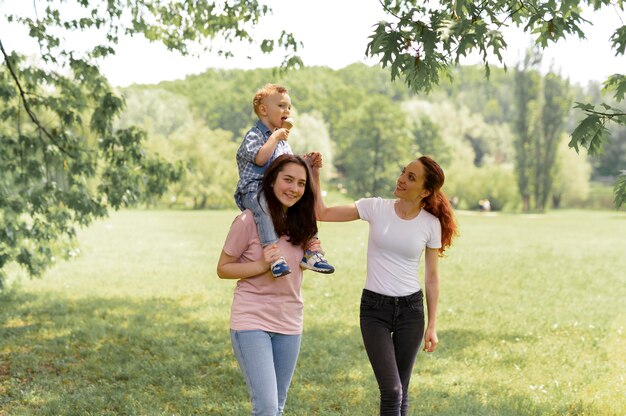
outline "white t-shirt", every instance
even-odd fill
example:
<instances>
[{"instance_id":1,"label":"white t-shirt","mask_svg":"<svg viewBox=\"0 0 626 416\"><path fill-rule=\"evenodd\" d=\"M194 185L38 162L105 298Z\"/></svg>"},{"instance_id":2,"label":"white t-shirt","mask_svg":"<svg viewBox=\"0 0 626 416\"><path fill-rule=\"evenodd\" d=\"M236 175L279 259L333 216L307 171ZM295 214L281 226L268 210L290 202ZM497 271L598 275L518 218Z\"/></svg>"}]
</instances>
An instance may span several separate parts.
<instances>
[{"instance_id":1,"label":"white t-shirt","mask_svg":"<svg viewBox=\"0 0 626 416\"><path fill-rule=\"evenodd\" d=\"M366 198L358 200L355 204L361 218L369 223L370 227L368 239L366 289L384 295L396 297L407 296L420 290L420 284L418 276L419 262L425 247L436 249L441 247L441 227L439 219L430 213L422 209L416 218L405 220L396 215L394 205L395 201L381 198Z\"/></svg>"}]
</instances>

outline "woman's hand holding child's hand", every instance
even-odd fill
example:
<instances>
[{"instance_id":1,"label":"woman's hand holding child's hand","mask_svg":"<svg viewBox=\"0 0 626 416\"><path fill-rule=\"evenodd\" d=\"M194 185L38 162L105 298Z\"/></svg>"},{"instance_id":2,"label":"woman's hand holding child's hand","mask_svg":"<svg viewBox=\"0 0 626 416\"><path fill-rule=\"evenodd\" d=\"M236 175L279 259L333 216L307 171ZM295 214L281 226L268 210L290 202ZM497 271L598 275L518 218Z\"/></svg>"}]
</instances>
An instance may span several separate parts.
<instances>
[{"instance_id":1,"label":"woman's hand holding child's hand","mask_svg":"<svg viewBox=\"0 0 626 416\"><path fill-rule=\"evenodd\" d=\"M264 259L268 264L268 265L275 261L276 260L281 257L281 253L276 244L272 244L265 246L263 249L263 253Z\"/></svg>"},{"instance_id":2,"label":"woman's hand holding child's hand","mask_svg":"<svg viewBox=\"0 0 626 416\"><path fill-rule=\"evenodd\" d=\"M321 153L317 152L311 152L303 156L305 161L306 161L310 168L318 168L318 169L323 167L323 161Z\"/></svg>"}]
</instances>

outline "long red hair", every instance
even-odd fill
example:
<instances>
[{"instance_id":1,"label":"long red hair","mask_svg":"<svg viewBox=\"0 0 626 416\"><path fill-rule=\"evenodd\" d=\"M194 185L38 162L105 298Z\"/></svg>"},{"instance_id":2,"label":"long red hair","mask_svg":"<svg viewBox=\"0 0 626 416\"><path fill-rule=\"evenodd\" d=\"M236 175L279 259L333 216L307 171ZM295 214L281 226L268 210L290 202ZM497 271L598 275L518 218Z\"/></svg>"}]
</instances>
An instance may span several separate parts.
<instances>
[{"instance_id":1,"label":"long red hair","mask_svg":"<svg viewBox=\"0 0 626 416\"><path fill-rule=\"evenodd\" d=\"M445 180L445 175L443 169L431 158L427 156L422 156L417 159L421 162L424 167L424 188L430 192L428 196L422 200L424 209L438 218L440 222L442 230L442 246L439 250L439 255L443 256L446 249L451 246L453 238L458 234L458 229L455 217L452 208L446 195L441 189Z\"/></svg>"}]
</instances>

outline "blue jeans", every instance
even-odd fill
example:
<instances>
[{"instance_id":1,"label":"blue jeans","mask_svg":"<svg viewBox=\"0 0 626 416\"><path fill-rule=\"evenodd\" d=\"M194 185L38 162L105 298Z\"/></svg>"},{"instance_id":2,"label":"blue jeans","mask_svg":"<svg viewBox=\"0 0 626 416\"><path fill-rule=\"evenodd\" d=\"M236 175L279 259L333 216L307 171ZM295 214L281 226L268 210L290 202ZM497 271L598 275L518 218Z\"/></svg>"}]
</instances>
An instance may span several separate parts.
<instances>
[{"instance_id":1,"label":"blue jeans","mask_svg":"<svg viewBox=\"0 0 626 416\"><path fill-rule=\"evenodd\" d=\"M243 195L242 196L242 204L244 208L249 209L253 212L255 222L257 226L260 241L262 246L275 243L279 240L279 238L276 233L273 222L267 207L267 202L265 197L261 190L258 192L249 192Z\"/></svg>"},{"instance_id":2,"label":"blue jeans","mask_svg":"<svg viewBox=\"0 0 626 416\"><path fill-rule=\"evenodd\" d=\"M296 365L300 349L301 335L287 335L259 330L251 330L241 331L231 330L231 337L234 353L245 378L252 404L252 416L273 416L282 415L286 400L289 387Z\"/></svg>"},{"instance_id":3,"label":"blue jeans","mask_svg":"<svg viewBox=\"0 0 626 416\"><path fill-rule=\"evenodd\" d=\"M360 309L360 324L364 345L377 381L380 392L380 415L404 416L408 414L408 389L412 371L419 348L424 335L425 321L424 317L423 296L421 291L402 297L392 297L383 295L364 289L362 295Z\"/></svg>"}]
</instances>

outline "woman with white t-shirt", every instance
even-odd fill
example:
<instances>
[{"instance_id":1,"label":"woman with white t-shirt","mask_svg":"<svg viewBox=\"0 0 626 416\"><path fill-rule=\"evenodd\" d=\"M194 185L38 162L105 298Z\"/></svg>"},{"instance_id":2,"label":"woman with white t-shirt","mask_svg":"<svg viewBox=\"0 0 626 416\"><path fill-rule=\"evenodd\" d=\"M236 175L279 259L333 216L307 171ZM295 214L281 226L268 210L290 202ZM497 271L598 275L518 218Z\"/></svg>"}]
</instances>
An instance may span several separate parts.
<instances>
[{"instance_id":1,"label":"woman with white t-shirt","mask_svg":"<svg viewBox=\"0 0 626 416\"><path fill-rule=\"evenodd\" d=\"M317 203L316 208L318 220L335 222L362 219L370 223L367 257L367 274L360 307L360 324L364 344L379 386L380 394L380 415L408 415L408 390L412 369L423 338L425 351L432 352L437 348L436 317L439 292L438 259L451 244L457 230L453 213L447 198L441 190L444 182L444 171L431 157L422 156L408 164L403 170L397 181L394 193L396 199L369 198L360 199L351 205L327 207L323 200L319 183L319 169L313 169L313 175L317 183ZM420 258L425 250L425 290L428 313L428 323L425 330L423 296L418 276Z\"/></svg>"},{"instance_id":2,"label":"woman with white t-shirt","mask_svg":"<svg viewBox=\"0 0 626 416\"><path fill-rule=\"evenodd\" d=\"M303 302L301 294L302 272L300 265L306 243L316 235L315 196L310 179L310 172L305 160L298 156L285 154L279 157L270 165L264 175L262 187L275 228L280 238L276 246L264 249L261 245L252 212L246 209L233 221L218 262L217 273L221 279L238 279L231 308L230 332L234 352L247 384L252 404L252 415L282 415L288 390L298 357L303 325ZM282 279L274 279L268 266L282 254L293 272Z\"/></svg>"}]
</instances>

